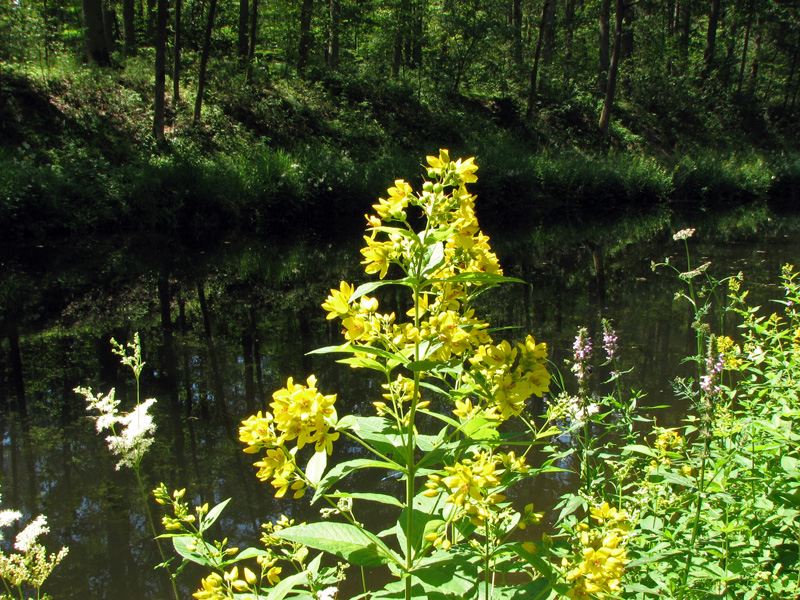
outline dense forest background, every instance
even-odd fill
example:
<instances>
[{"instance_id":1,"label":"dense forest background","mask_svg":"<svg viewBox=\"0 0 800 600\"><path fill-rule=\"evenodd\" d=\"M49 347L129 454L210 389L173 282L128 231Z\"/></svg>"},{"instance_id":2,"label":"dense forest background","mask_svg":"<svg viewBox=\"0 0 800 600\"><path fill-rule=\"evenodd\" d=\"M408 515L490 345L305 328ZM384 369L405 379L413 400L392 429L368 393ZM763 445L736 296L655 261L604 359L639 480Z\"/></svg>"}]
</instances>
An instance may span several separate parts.
<instances>
[{"instance_id":1,"label":"dense forest background","mask_svg":"<svg viewBox=\"0 0 800 600\"><path fill-rule=\"evenodd\" d=\"M422 157L446 146L454 156L477 156L482 216L488 227L523 227L665 208L685 212L764 201L777 210L792 210L800 199L800 104L800 2L793 0L165 0L7 0L0 7L0 227L5 241L28 241L111 229L178 231L194 239L222 231L349 233L360 230L368 205L398 176L415 181Z\"/></svg>"}]
</instances>

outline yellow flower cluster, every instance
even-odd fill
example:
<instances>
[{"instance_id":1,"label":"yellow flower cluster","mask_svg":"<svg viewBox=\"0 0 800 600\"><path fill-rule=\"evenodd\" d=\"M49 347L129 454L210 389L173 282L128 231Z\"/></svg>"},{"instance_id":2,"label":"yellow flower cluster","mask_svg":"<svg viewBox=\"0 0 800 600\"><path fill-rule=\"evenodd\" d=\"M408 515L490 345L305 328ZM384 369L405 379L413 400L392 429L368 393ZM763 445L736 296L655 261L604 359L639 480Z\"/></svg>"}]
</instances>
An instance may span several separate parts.
<instances>
[{"instance_id":1,"label":"yellow flower cluster","mask_svg":"<svg viewBox=\"0 0 800 600\"><path fill-rule=\"evenodd\" d=\"M547 348L545 343L537 343L532 336L528 335L524 343L520 343L513 347L506 341L496 344L487 344L480 346L470 360L472 367L464 376L465 382L474 385L486 402L486 409L483 414L486 418L504 420L522 413L525 401L532 395L540 396L549 389L550 375L546 367Z\"/></svg>"},{"instance_id":2,"label":"yellow flower cluster","mask_svg":"<svg viewBox=\"0 0 800 600\"><path fill-rule=\"evenodd\" d=\"M586 523L581 524L578 538L580 559L573 564L565 558L563 564L571 569L567 572L567 580L573 584L566 596L572 599L599 598L618 593L621 589L621 581L628 558L625 548L626 535L630 529L630 516L625 512L610 507L605 502L602 506L590 508L590 516L597 523L597 527L590 528Z\"/></svg>"},{"instance_id":3,"label":"yellow flower cluster","mask_svg":"<svg viewBox=\"0 0 800 600\"><path fill-rule=\"evenodd\" d=\"M438 156L428 156L428 176L435 181L426 181L421 192L416 194L407 182L398 179L373 208L376 214L366 216L370 235L365 236L366 245L361 251L366 272L384 278L391 265L396 265L410 277L424 276L428 282L406 314L413 319L399 323L395 313L380 314L378 299L357 293L353 285L343 280L337 289L332 289L322 306L329 319L341 319L344 339L351 344L376 347L408 358L423 345L425 360L444 362L456 357L470 357L471 370L463 379L478 389L479 405L476 409L489 419L505 420L521 413L526 399L533 395L541 396L549 387L550 376L546 368L547 347L530 337L513 348L507 341L496 345L488 333L488 323L477 318L469 305L470 293L481 283L464 278L463 274L503 274L496 256L491 250L488 237L480 231L474 209L475 197L467 191L466 184L476 181L474 158L452 161L447 150L441 150ZM410 390L400 383L387 387L387 398L396 408L411 397ZM425 230L417 235L408 225L408 207L419 208L428 221ZM379 414L389 414L392 409L383 401L374 403ZM456 414L470 412L472 400L470 406L456 406ZM373 355L365 353L359 357L365 360ZM350 363L363 367L364 361Z\"/></svg>"},{"instance_id":4,"label":"yellow flower cluster","mask_svg":"<svg viewBox=\"0 0 800 600\"><path fill-rule=\"evenodd\" d=\"M497 505L505 500L505 496L495 491L500 485L503 477L507 472L526 473L529 469L523 457L516 457L513 452L509 453L490 454L485 451L475 452L471 459L467 458L457 462L452 466L444 466L445 475L430 474L425 485L427 489L423 494L428 497L435 497L442 493L447 494L446 502L452 504L457 510L454 519L465 515L476 527L482 527L493 512L498 510ZM428 539L436 544L436 535Z\"/></svg>"},{"instance_id":5,"label":"yellow flower cluster","mask_svg":"<svg viewBox=\"0 0 800 600\"><path fill-rule=\"evenodd\" d=\"M296 451L313 443L317 452L326 451L329 455L332 451L332 443L338 439L340 433L332 428L338 420L334 406L336 395L323 395L317 390L315 375L307 378L307 385L295 384L293 378L289 378L285 387L273 393L272 412L258 413L243 421L239 431L239 440L246 444L245 453L258 453L265 450L264 456L254 464L259 470L256 476L263 481L272 478L272 485L277 489L276 497L283 497L290 488L295 498L301 497L305 491L306 483L302 473L298 472L294 458ZM296 439L296 450L287 449L287 443Z\"/></svg>"},{"instance_id":6,"label":"yellow flower cluster","mask_svg":"<svg viewBox=\"0 0 800 600\"><path fill-rule=\"evenodd\" d=\"M732 370L739 370L743 366L743 362L740 356L741 354L741 348L728 336L720 336L716 338L717 353L723 356L724 364L724 368Z\"/></svg>"}]
</instances>

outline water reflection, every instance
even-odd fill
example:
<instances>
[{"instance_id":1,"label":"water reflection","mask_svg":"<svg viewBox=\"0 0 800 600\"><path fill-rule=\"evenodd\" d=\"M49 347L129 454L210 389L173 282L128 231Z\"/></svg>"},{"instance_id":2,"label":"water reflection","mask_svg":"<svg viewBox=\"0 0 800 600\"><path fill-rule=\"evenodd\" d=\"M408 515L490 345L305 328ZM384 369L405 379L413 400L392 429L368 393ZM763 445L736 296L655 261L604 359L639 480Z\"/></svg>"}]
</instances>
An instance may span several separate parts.
<instances>
[{"instance_id":1,"label":"water reflection","mask_svg":"<svg viewBox=\"0 0 800 600\"><path fill-rule=\"evenodd\" d=\"M125 410L134 402L133 380L110 351L109 339L127 340L140 331L146 365L142 378L144 397L157 397L158 439L143 464L148 486L186 487L193 501L213 504L234 497L213 535L228 537L242 547L258 542L260 522L284 514L297 519L316 518L319 511L305 500L274 500L271 486L257 482L251 456L243 454L236 436L239 420L267 406L272 391L284 385L286 377L304 378L314 371L324 393L339 393L340 413L370 414L381 389L369 375L335 363L329 355L308 355L311 349L340 342L339 333L318 306L339 280L363 281L357 245L277 244L256 240L232 240L203 248L184 246L168 239L88 239L84 245L9 253L4 256L0 297L2 312L0 447L3 504L31 515L48 514L51 532L44 541L49 549L69 545L70 553L45 588L58 598L167 598L170 593L164 571L152 571L160 559L148 528L132 472L115 470L115 462L72 388L83 384L105 392L114 386ZM636 367L626 386L645 389L649 405L674 403L668 383L694 344L688 308L673 298L677 283L669 274L650 271L650 260L681 259L682 248L671 241L668 229L626 237L610 231L584 242L536 238L495 246L507 273L531 283L504 287L484 296L479 310L511 339L531 332L549 345L554 365L564 365L577 327L585 324L596 336L601 315L613 320L621 340L623 368ZM755 293L767 298L782 263L798 255L800 237L775 227L768 238L732 244L692 242L697 256L712 259L717 277L743 270ZM552 475L510 491L509 500L545 507L573 480L568 474ZM345 480L350 488L396 494L400 481L360 470ZM377 505L356 501L359 518L379 531L392 525ZM199 571L190 569L181 579L186 597L197 587ZM680 419L681 408L659 412L659 424L670 427ZM358 450L343 443L336 445L332 461L351 457ZM381 302L400 311L401 299L388 289ZM529 410L538 415L542 406L532 403Z\"/></svg>"}]
</instances>

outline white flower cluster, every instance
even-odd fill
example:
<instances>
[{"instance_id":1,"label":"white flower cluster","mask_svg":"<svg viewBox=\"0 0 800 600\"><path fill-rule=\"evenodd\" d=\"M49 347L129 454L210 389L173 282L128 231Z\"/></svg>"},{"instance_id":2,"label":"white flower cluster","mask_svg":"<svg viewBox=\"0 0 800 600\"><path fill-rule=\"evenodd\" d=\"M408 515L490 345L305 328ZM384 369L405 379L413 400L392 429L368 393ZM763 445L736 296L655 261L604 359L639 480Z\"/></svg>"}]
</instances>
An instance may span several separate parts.
<instances>
[{"instance_id":1,"label":"white flower cluster","mask_svg":"<svg viewBox=\"0 0 800 600\"><path fill-rule=\"evenodd\" d=\"M0 549L0 579L18 588L26 582L37 590L39 589L55 567L59 564L68 553L68 548L64 547L56 554L51 554L48 558L45 548L37 541L39 537L49 532L47 524L47 518L43 515L39 515L32 521L16 536L14 548L18 553L6 554ZM9 526L22 518L22 514L18 511L8 509L0 511L0 529ZM0 540L2 540L2 532L0 532Z\"/></svg>"},{"instance_id":2,"label":"white flower cluster","mask_svg":"<svg viewBox=\"0 0 800 600\"><path fill-rule=\"evenodd\" d=\"M124 466L137 468L141 460L153 441L153 436L156 426L148 410L157 400L149 399L137 405L135 409L129 413L122 413L117 410L119 401L115 399L115 390L113 389L104 398L99 393L96 397L89 388L77 387L74 391L85 396L87 403L87 410L97 410L100 414L96 418L96 427L98 432L111 428L112 434L106 438L109 450L121 459L116 466L118 470Z\"/></svg>"}]
</instances>

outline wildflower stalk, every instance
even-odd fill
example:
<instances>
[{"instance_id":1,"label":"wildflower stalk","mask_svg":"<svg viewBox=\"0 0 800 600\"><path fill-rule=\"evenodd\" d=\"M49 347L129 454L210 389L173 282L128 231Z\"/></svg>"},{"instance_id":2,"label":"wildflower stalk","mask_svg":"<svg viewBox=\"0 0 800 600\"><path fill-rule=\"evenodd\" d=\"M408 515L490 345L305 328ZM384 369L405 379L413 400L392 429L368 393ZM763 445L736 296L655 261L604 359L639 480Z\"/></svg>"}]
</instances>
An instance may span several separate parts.
<instances>
[{"instance_id":1,"label":"wildflower stalk","mask_svg":"<svg viewBox=\"0 0 800 600\"><path fill-rule=\"evenodd\" d=\"M145 363L142 359L139 334L135 332L133 341L124 346L111 338L112 352L120 357L120 362L132 370L135 381L135 409L129 413L123 414L117 411L118 402L114 397L113 388L105 398L95 397L90 389L78 387L74 391L85 396L88 404L86 410L96 410L100 412L97 422L98 432L106 428L111 430L112 435L106 438L111 451L121 457L116 467L129 466L134 471L138 487L152 533L162 560L161 566L166 569L175 599L180 600L176 583L163 550L148 502L148 496L142 479L140 466L146 452L153 440L152 435L156 427L146 410L156 402L153 398L142 403L140 377ZM123 427L118 431L118 425Z\"/></svg>"}]
</instances>

